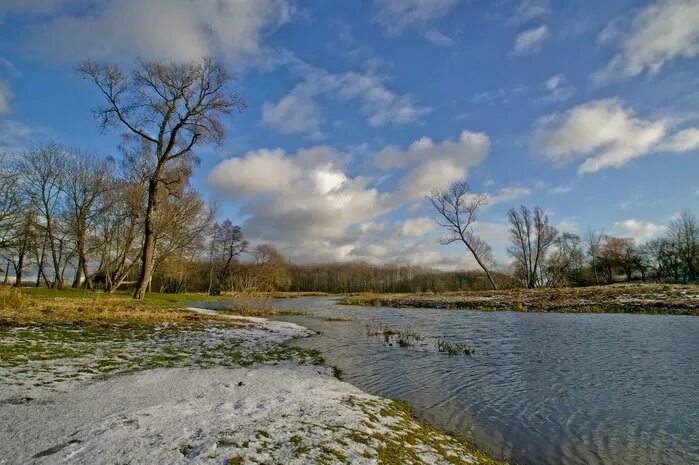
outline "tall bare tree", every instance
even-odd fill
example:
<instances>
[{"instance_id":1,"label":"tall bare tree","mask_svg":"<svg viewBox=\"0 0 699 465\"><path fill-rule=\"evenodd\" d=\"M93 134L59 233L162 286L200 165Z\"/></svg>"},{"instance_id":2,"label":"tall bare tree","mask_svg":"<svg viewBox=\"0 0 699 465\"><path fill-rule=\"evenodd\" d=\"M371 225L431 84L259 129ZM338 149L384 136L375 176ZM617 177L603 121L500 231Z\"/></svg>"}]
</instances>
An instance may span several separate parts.
<instances>
[{"instance_id":1,"label":"tall bare tree","mask_svg":"<svg viewBox=\"0 0 699 465\"><path fill-rule=\"evenodd\" d=\"M58 219L61 197L64 188L66 161L66 152L62 147L51 142L44 147L24 152L18 162L18 171L21 175L21 188L32 204L40 214L40 221L36 223L43 235L43 242L41 256L39 261L39 273L47 284L55 288L62 288L63 264L63 252L62 234L59 230L60 224ZM50 254L53 274L53 278L50 282L43 267L43 260L47 246Z\"/></svg>"},{"instance_id":2,"label":"tall bare tree","mask_svg":"<svg viewBox=\"0 0 699 465\"><path fill-rule=\"evenodd\" d=\"M184 63L138 62L129 76L117 66L86 61L78 69L79 74L96 85L107 102L94 111L104 129L109 126L121 126L149 147L147 204L144 221L144 235L141 271L134 297L140 300L144 297L152 275L155 256L156 222L162 191L168 187L169 180L165 178L173 174L170 168L185 159L192 157L192 150L201 142L221 143L224 136L224 128L221 117L245 106L244 101L231 90L232 79L225 69L211 58Z\"/></svg>"},{"instance_id":3,"label":"tall bare tree","mask_svg":"<svg viewBox=\"0 0 699 465\"><path fill-rule=\"evenodd\" d=\"M447 231L441 241L441 244L446 245L456 242L462 242L484 272L493 289L497 289L497 285L489 269L489 264L494 262L490 246L474 232L473 227L478 209L487 205L488 200L486 194L476 194L472 193L467 183L463 181L452 183L447 190L435 188L427 198L435 211L435 221Z\"/></svg>"},{"instance_id":4,"label":"tall bare tree","mask_svg":"<svg viewBox=\"0 0 699 465\"><path fill-rule=\"evenodd\" d=\"M523 205L518 209L511 208L508 212L508 219L510 223L510 233L512 244L508 251L516 260L524 276L525 284L529 289L542 284L541 273L541 268L548 250L554 242L557 236L557 231L549 223L549 219L538 206L532 211Z\"/></svg>"},{"instance_id":5,"label":"tall bare tree","mask_svg":"<svg viewBox=\"0 0 699 465\"><path fill-rule=\"evenodd\" d=\"M585 237L585 242L587 246L587 252L590 257L595 284L599 285L598 266L599 258L602 241L604 234L601 232L594 229L589 229Z\"/></svg>"},{"instance_id":6,"label":"tall bare tree","mask_svg":"<svg viewBox=\"0 0 699 465\"><path fill-rule=\"evenodd\" d=\"M88 289L92 290L92 283L88 265L88 234L94 233L94 228L99 217L105 210L109 204L106 193L114 187L113 178L110 174L110 167L107 161L95 158L85 154L74 153L68 162L69 168L66 174L65 187L66 207L69 227L75 243L77 256L76 277L73 283L73 287L79 287L81 273Z\"/></svg>"}]
</instances>

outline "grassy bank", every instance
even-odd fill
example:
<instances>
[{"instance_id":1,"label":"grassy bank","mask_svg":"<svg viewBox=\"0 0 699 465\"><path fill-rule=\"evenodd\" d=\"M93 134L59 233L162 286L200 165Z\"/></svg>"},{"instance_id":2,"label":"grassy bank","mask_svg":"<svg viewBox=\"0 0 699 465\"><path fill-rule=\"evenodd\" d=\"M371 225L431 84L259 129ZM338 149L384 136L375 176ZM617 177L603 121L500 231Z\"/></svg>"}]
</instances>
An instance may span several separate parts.
<instances>
[{"instance_id":1,"label":"grassy bank","mask_svg":"<svg viewBox=\"0 0 699 465\"><path fill-rule=\"evenodd\" d=\"M431 294L363 294L348 296L341 299L341 303L350 305L452 309L469 309L487 311L599 313L675 314L684 315L699 315L699 285L638 284L553 289L522 289L495 291L478 291L455 293Z\"/></svg>"},{"instance_id":2,"label":"grassy bank","mask_svg":"<svg viewBox=\"0 0 699 465\"><path fill-rule=\"evenodd\" d=\"M136 461L151 459L153 463L289 463L468 464L501 465L461 439L447 435L416 419L408 407L396 402L371 396L335 378L316 353L282 344L288 340L308 333L288 323L205 315L181 309L183 301L207 299L202 295L150 295L142 302L133 301L128 294L110 295L71 290L61 291L0 288L0 417L0 427L13 429L12 440L0 445L0 455L22 464L39 455L58 462L69 456L78 463L101 463L119 454ZM140 431L155 447L114 450L125 428L141 423L153 425ZM133 407L149 396L158 400L143 410ZM51 405L53 426L48 428L44 404ZM65 431L53 437L42 430ZM194 425L183 432L182 425Z\"/></svg>"},{"instance_id":3,"label":"grassy bank","mask_svg":"<svg viewBox=\"0 0 699 465\"><path fill-rule=\"evenodd\" d=\"M57 290L42 288L27 288L19 289L0 287L0 326L12 326L28 324L115 324L149 325L167 323L182 324L207 324L215 320L219 323L232 323L212 315L203 315L182 310L185 301L214 299L203 294L167 294L149 293L143 301L134 300L128 293L109 294L75 289Z\"/></svg>"}]
</instances>

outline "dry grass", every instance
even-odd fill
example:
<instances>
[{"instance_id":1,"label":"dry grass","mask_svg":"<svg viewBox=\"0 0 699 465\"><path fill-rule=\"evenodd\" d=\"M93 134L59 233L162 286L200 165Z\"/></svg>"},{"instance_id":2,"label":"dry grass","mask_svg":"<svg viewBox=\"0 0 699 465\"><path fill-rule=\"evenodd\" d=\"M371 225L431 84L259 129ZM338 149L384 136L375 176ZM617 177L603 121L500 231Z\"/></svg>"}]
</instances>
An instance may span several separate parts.
<instances>
[{"instance_id":1,"label":"dry grass","mask_svg":"<svg viewBox=\"0 0 699 465\"><path fill-rule=\"evenodd\" d=\"M142 301L136 301L126 295L110 295L98 293L76 296L69 293L64 298L60 293L44 294L32 298L23 291L12 288L0 287L0 325L7 326L30 324L141 324L151 325L166 323L200 323L232 321L211 315L204 315L179 309L176 303L157 298L153 298Z\"/></svg>"},{"instance_id":2,"label":"dry grass","mask_svg":"<svg viewBox=\"0 0 699 465\"><path fill-rule=\"evenodd\" d=\"M579 288L545 289L521 289L494 291L479 291L433 294L363 294L345 297L341 302L345 304L356 305L399 307L419 307L453 309L472 309L488 311L514 311L527 312L632 313L655 314L660 313L694 315L699 315L699 285L647 284L630 284L626 285L598 286Z\"/></svg>"}]
</instances>

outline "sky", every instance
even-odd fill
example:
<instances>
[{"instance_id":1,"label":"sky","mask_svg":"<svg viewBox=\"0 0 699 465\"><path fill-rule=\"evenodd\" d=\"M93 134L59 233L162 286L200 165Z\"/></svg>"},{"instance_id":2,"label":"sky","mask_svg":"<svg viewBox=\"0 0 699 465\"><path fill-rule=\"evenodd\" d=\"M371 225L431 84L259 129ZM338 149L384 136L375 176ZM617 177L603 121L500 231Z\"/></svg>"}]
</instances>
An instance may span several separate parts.
<instances>
[{"instance_id":1,"label":"sky","mask_svg":"<svg viewBox=\"0 0 699 465\"><path fill-rule=\"evenodd\" d=\"M476 230L492 247L499 265L508 264L506 211L521 204L542 207L558 230L583 234L591 227L641 242L663 233L666 224L682 210L699 210L699 0L629 1L461 0L0 0L0 151L19 151L51 140L99 157L117 154L121 130L101 131L90 110L102 102L95 88L76 76L75 65L88 58L129 68L137 59L177 61L213 56L235 74L235 89L247 99L248 110L226 119L226 138L221 146L199 146L195 152L201 160L191 184L219 207L219 216L240 223L252 243L272 243L293 262L358 261L380 264L406 264L448 269L469 269L475 266L459 245L443 246L425 195L432 189L465 179L474 191L486 193L490 204L478 214Z\"/></svg>"}]
</instances>

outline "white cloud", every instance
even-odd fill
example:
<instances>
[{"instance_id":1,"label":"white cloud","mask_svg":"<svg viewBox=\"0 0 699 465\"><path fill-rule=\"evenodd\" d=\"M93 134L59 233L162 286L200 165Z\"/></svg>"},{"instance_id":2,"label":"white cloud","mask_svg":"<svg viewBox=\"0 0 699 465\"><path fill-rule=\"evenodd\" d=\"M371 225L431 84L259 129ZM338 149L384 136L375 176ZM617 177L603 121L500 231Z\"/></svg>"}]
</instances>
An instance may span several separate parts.
<instances>
[{"instance_id":1,"label":"white cloud","mask_svg":"<svg viewBox=\"0 0 699 465\"><path fill-rule=\"evenodd\" d=\"M567 163L575 159L585 159L578 169L578 173L589 173L612 167L620 167L634 159L650 152L665 136L667 123L663 120L649 121L637 118L630 109L624 108L618 99L607 99L593 101L574 108L563 115L553 115L543 119L538 126L534 138L534 148L542 153L551 160L560 163Z\"/></svg>"},{"instance_id":2,"label":"white cloud","mask_svg":"<svg viewBox=\"0 0 699 465\"><path fill-rule=\"evenodd\" d=\"M560 165L566 164L579 159L584 161L578 166L578 173L591 173L610 168L618 168L624 166L634 159L659 151L676 152L685 152L699 148L699 128L688 128L669 135L672 121L665 119L650 120L637 117L631 108L625 107L619 99L605 99L592 101L574 108L563 114L553 114L540 120L534 134L533 149L544 154L547 158Z\"/></svg>"},{"instance_id":3,"label":"white cloud","mask_svg":"<svg viewBox=\"0 0 699 465\"><path fill-rule=\"evenodd\" d=\"M428 29L423 34L426 39L436 45L444 47L448 47L454 44L454 40L439 31L435 29Z\"/></svg>"},{"instance_id":4,"label":"white cloud","mask_svg":"<svg viewBox=\"0 0 699 465\"><path fill-rule=\"evenodd\" d=\"M555 186L551 188L546 191L550 194L554 194L554 195L567 193L572 191L573 190L573 186L567 185L558 185L560 186Z\"/></svg>"},{"instance_id":5,"label":"white cloud","mask_svg":"<svg viewBox=\"0 0 699 465\"><path fill-rule=\"evenodd\" d=\"M699 149L699 129L695 128L690 128L679 131L662 144L660 145L659 149L674 152L686 152Z\"/></svg>"},{"instance_id":6,"label":"white cloud","mask_svg":"<svg viewBox=\"0 0 699 465\"><path fill-rule=\"evenodd\" d=\"M262 122L267 125L276 129L280 132L288 134L301 133L305 133L319 137L321 136L322 115L319 106L311 96L298 92L293 91L283 97L276 103L264 102L262 108Z\"/></svg>"},{"instance_id":7,"label":"white cloud","mask_svg":"<svg viewBox=\"0 0 699 465\"><path fill-rule=\"evenodd\" d=\"M455 181L464 179L467 175L469 169L482 161L486 156L490 148L490 138L484 133L476 133L468 131L463 131L458 140L447 139L437 143L427 137L423 137L415 141L405 150L392 146L387 147L378 152L372 161L374 165L381 169L401 169L407 171L400 183L407 195L413 198L418 198L424 196L436 187L443 188Z\"/></svg>"},{"instance_id":8,"label":"white cloud","mask_svg":"<svg viewBox=\"0 0 699 465\"><path fill-rule=\"evenodd\" d=\"M548 38L549 34L548 28L545 24L541 26L523 31L518 34L516 38L513 50L514 54L523 54L532 53L540 51L544 41Z\"/></svg>"},{"instance_id":9,"label":"white cloud","mask_svg":"<svg viewBox=\"0 0 699 465\"><path fill-rule=\"evenodd\" d=\"M480 103L480 102L497 103L505 103L509 101L514 97L525 94L529 89L523 85L514 85L492 90L484 91L476 93L472 98L473 102Z\"/></svg>"},{"instance_id":10,"label":"white cloud","mask_svg":"<svg viewBox=\"0 0 699 465\"><path fill-rule=\"evenodd\" d=\"M222 161L211 170L208 177L208 184L219 197L232 199L242 203L240 211L246 233L254 243L267 242L274 244L288 257L297 262L338 261L365 261L373 263L395 263L452 268L473 267L463 254L453 257L449 256L451 249L439 248L436 239L421 240L438 227L432 220L423 216L405 218L401 222L386 220L386 215L413 204L423 195L422 191L446 182L442 177L433 178L437 165L444 164L448 167L446 183L455 176L462 180L468 168L486 157L490 139L484 134L464 131L459 139L436 143L427 138L420 138L404 151L389 147L379 152L397 175L395 185L348 173L349 157L327 146L316 146L288 153L281 149L260 149ZM427 173L431 182L421 187L408 181L418 173ZM489 233L493 231L483 224L484 231Z\"/></svg>"},{"instance_id":11,"label":"white cloud","mask_svg":"<svg viewBox=\"0 0 699 465\"><path fill-rule=\"evenodd\" d=\"M282 149L249 151L244 157L227 159L219 164L209 175L209 183L220 192L232 196L247 194L280 193L292 190L294 184L302 176L301 170L285 153Z\"/></svg>"},{"instance_id":12,"label":"white cloud","mask_svg":"<svg viewBox=\"0 0 699 465\"><path fill-rule=\"evenodd\" d=\"M549 15L551 11L548 0L522 0L516 8L512 16L512 21L519 23L528 21L539 17Z\"/></svg>"},{"instance_id":13,"label":"white cloud","mask_svg":"<svg viewBox=\"0 0 699 465\"><path fill-rule=\"evenodd\" d=\"M662 225L658 225L647 221L641 221L634 219L626 219L628 220L618 221L613 224L613 228L624 236L629 237L639 242L642 242L652 238L666 231L666 226Z\"/></svg>"},{"instance_id":14,"label":"white cloud","mask_svg":"<svg viewBox=\"0 0 699 465\"><path fill-rule=\"evenodd\" d=\"M374 20L385 28L389 34L397 34L409 27L423 27L429 22L433 20L444 16L448 13L458 4L459 0L374 0Z\"/></svg>"},{"instance_id":15,"label":"white cloud","mask_svg":"<svg viewBox=\"0 0 699 465\"><path fill-rule=\"evenodd\" d=\"M543 84L543 88L546 90L547 94L544 98L545 100L556 101L563 101L568 99L574 94L574 89L568 82L566 78L563 74L556 74L547 79Z\"/></svg>"},{"instance_id":16,"label":"white cloud","mask_svg":"<svg viewBox=\"0 0 699 465\"><path fill-rule=\"evenodd\" d=\"M275 103L267 102L263 103L263 122L285 133L307 133L313 135L320 135L323 118L317 99L324 97L343 103L350 102L359 102L359 112L366 116L369 124L374 127L378 127L393 124L406 124L415 122L421 117L431 112L432 108L418 105L411 94L398 94L386 86L387 77L370 72L360 72L330 73L324 70L310 66L304 63L296 63L296 67L304 77L304 81L294 87L291 92Z\"/></svg>"},{"instance_id":17,"label":"white cloud","mask_svg":"<svg viewBox=\"0 0 699 465\"><path fill-rule=\"evenodd\" d=\"M557 229L562 232L575 233L579 232L579 223L572 219L562 219L557 225Z\"/></svg>"},{"instance_id":18,"label":"white cloud","mask_svg":"<svg viewBox=\"0 0 699 465\"><path fill-rule=\"evenodd\" d=\"M438 226L433 219L425 217L420 217L418 218L411 218L404 221L398 229L400 235L408 237L416 237L423 236L428 233L434 231Z\"/></svg>"},{"instance_id":19,"label":"white cloud","mask_svg":"<svg viewBox=\"0 0 699 465\"><path fill-rule=\"evenodd\" d=\"M524 197L531 195L532 191L528 188L514 187L505 187L496 194L487 194L488 200L488 206L511 201L519 198Z\"/></svg>"},{"instance_id":20,"label":"white cloud","mask_svg":"<svg viewBox=\"0 0 699 465\"><path fill-rule=\"evenodd\" d=\"M202 56L215 55L233 59L255 55L261 51L261 44L264 34L288 20L293 12L293 4L288 0L209 0L196 2L189 0L109 0L99 3L90 2L91 9L72 9L52 15L32 32L35 38L33 46L48 58L73 60L88 57L101 60L130 59L134 57L177 60L198 58ZM44 8L40 8L39 2L33 2L24 11L51 13L59 2L54 0Z\"/></svg>"},{"instance_id":21,"label":"white cloud","mask_svg":"<svg viewBox=\"0 0 699 465\"><path fill-rule=\"evenodd\" d=\"M37 139L45 135L45 131L32 127L20 122L12 120L5 119L0 121L0 151L15 152L19 152L26 149L32 142L36 143Z\"/></svg>"},{"instance_id":22,"label":"white cloud","mask_svg":"<svg viewBox=\"0 0 699 465\"><path fill-rule=\"evenodd\" d=\"M620 25L618 20L612 22L600 35L600 41L608 43L614 40L620 40L619 51L606 68L597 73L594 77L597 82L604 82L623 76L634 76L647 72L656 73L669 61L680 58L692 58L699 54L699 2L695 0L661 0L641 10L627 26Z\"/></svg>"},{"instance_id":23,"label":"white cloud","mask_svg":"<svg viewBox=\"0 0 699 465\"><path fill-rule=\"evenodd\" d=\"M343 156L327 146L315 146L289 155L280 149L251 151L239 158L231 158L220 163L210 171L208 182L219 195L234 199L246 199L241 212L250 217L246 223L246 231L263 240L337 240L346 238L351 226L366 223L396 207L393 195L381 193L375 188L369 186L370 180L360 177L350 177L344 171L342 164Z\"/></svg>"}]
</instances>

